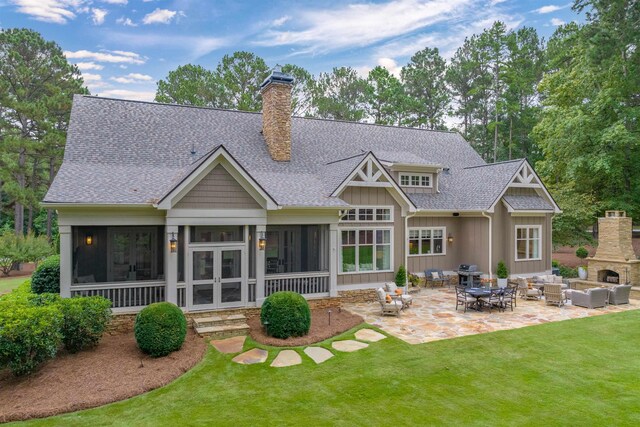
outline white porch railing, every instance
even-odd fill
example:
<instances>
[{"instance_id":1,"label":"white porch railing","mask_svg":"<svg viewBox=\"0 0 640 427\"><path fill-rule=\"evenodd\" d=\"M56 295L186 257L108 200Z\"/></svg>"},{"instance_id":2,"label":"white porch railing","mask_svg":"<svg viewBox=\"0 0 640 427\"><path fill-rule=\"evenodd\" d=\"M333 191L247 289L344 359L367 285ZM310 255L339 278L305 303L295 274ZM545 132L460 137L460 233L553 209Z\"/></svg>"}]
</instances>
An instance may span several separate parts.
<instances>
[{"instance_id":1,"label":"white porch railing","mask_svg":"<svg viewBox=\"0 0 640 427\"><path fill-rule=\"evenodd\" d=\"M121 309L138 309L153 303L165 301L166 296L166 284L158 282L131 282L127 283L82 284L71 285L71 296L101 296L112 301L112 308L116 311L125 311Z\"/></svg>"},{"instance_id":2,"label":"white porch railing","mask_svg":"<svg viewBox=\"0 0 640 427\"><path fill-rule=\"evenodd\" d=\"M177 286L177 305L182 308L186 307L186 285L183 283L179 283Z\"/></svg>"},{"instance_id":3,"label":"white porch railing","mask_svg":"<svg viewBox=\"0 0 640 427\"><path fill-rule=\"evenodd\" d=\"M256 279L249 279L248 286L248 302L252 303L256 302L256 288L257 284Z\"/></svg>"},{"instance_id":4,"label":"white porch railing","mask_svg":"<svg viewBox=\"0 0 640 427\"><path fill-rule=\"evenodd\" d=\"M274 292L283 291L291 291L306 295L329 295L329 272L305 272L301 273L265 275L265 298Z\"/></svg>"}]
</instances>

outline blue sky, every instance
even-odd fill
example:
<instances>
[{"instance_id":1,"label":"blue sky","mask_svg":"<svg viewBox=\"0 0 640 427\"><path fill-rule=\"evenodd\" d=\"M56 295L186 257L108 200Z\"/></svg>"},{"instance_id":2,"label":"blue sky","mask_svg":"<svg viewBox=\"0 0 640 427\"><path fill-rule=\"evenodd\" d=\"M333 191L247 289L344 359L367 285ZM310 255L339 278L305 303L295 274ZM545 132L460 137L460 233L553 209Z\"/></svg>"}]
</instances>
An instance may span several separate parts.
<instances>
[{"instance_id":1,"label":"blue sky","mask_svg":"<svg viewBox=\"0 0 640 427\"><path fill-rule=\"evenodd\" d=\"M571 11L569 0L441 0L323 1L157 0L0 0L0 28L25 27L38 31L47 39L57 41L71 62L78 64L92 94L129 99L153 100L157 81L179 65L194 63L213 69L224 54L240 50L249 50L264 58L269 65L292 63L303 67L315 74L339 66L352 66L363 74L376 65L383 65L396 74L414 52L427 46L439 48L445 57L450 57L466 36L480 32L497 20L505 22L510 29L525 26L535 27L541 36L548 38L558 24L583 19Z\"/></svg>"}]
</instances>

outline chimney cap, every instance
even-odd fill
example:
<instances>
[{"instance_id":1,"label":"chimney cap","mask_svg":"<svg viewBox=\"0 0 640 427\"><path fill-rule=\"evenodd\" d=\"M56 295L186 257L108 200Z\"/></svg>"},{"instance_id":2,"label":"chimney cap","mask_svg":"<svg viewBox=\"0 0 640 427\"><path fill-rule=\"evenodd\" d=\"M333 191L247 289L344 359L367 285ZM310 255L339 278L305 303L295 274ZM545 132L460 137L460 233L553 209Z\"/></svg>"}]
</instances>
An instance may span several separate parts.
<instances>
[{"instance_id":1,"label":"chimney cap","mask_svg":"<svg viewBox=\"0 0 640 427\"><path fill-rule=\"evenodd\" d=\"M263 89L271 83L275 83L288 84L292 85L295 79L290 75L283 72L280 65L276 65L273 69L271 73L264 81L259 88Z\"/></svg>"}]
</instances>

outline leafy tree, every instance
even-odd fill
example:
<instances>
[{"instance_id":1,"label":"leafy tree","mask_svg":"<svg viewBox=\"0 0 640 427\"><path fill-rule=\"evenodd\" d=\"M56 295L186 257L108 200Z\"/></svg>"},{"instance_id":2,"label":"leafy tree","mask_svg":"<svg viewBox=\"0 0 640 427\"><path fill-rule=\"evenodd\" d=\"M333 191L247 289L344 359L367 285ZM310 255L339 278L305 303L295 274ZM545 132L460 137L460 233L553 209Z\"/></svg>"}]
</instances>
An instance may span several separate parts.
<instances>
[{"instance_id":1,"label":"leafy tree","mask_svg":"<svg viewBox=\"0 0 640 427\"><path fill-rule=\"evenodd\" d=\"M165 80L158 80L157 87L155 102L173 103L185 105L213 107L217 106L217 84L214 73L198 65L187 64L183 66L179 66L176 70L170 71Z\"/></svg>"},{"instance_id":2,"label":"leafy tree","mask_svg":"<svg viewBox=\"0 0 640 427\"><path fill-rule=\"evenodd\" d=\"M377 66L370 71L368 75L366 91L365 94L368 115L378 124L393 125L400 125L405 117L408 100L401 82L385 68L381 66Z\"/></svg>"},{"instance_id":3,"label":"leafy tree","mask_svg":"<svg viewBox=\"0 0 640 427\"><path fill-rule=\"evenodd\" d=\"M401 70L401 77L407 93L410 98L409 107L410 116L407 121L412 126L433 129L444 129L444 116L450 103L450 94L445 81L446 61L441 57L437 48L425 48L412 56L410 62Z\"/></svg>"},{"instance_id":4,"label":"leafy tree","mask_svg":"<svg viewBox=\"0 0 640 427\"><path fill-rule=\"evenodd\" d=\"M235 109L245 111L260 111L262 107L262 101L260 93L260 86L269 74L269 69L263 59L250 52L242 51L237 51L231 55L226 55L222 58L215 71L214 75L219 88L216 105L221 108Z\"/></svg>"},{"instance_id":5,"label":"leafy tree","mask_svg":"<svg viewBox=\"0 0 640 427\"><path fill-rule=\"evenodd\" d=\"M15 234L23 235L25 225L25 205L28 209L27 231L31 229L37 204L50 184L61 161L73 94L86 93L79 70L68 63L57 43L45 41L39 33L28 29L9 29L0 32L0 180L3 192L14 206L14 218ZM51 235L51 212L48 217L48 234Z\"/></svg>"},{"instance_id":6,"label":"leafy tree","mask_svg":"<svg viewBox=\"0 0 640 427\"><path fill-rule=\"evenodd\" d=\"M314 85L312 105L313 107L313 115L317 117L351 121L359 121L363 119L365 115L365 96L367 84L365 80L359 77L357 73L353 68L347 67L342 67L338 68L334 68L331 73L321 73Z\"/></svg>"},{"instance_id":7,"label":"leafy tree","mask_svg":"<svg viewBox=\"0 0 640 427\"><path fill-rule=\"evenodd\" d=\"M294 78L294 84L292 90L292 103L291 107L292 115L297 116L305 116L310 115L312 107L312 101L314 81L312 75L305 69L296 65L287 64L282 67L283 72L290 75Z\"/></svg>"}]
</instances>

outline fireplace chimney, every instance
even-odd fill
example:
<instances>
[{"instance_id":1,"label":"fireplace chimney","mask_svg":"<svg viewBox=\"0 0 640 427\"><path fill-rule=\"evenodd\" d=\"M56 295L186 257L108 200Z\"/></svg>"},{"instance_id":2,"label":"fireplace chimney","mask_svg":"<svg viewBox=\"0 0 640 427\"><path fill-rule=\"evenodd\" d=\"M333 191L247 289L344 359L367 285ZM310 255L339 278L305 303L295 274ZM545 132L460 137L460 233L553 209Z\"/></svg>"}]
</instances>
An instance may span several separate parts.
<instances>
[{"instance_id":1,"label":"fireplace chimney","mask_svg":"<svg viewBox=\"0 0 640 427\"><path fill-rule=\"evenodd\" d=\"M635 260L636 258L632 243L632 218L626 216L626 211L606 211L605 217L598 219L598 246L594 258L625 261L626 260Z\"/></svg>"},{"instance_id":2,"label":"fireplace chimney","mask_svg":"<svg viewBox=\"0 0 640 427\"><path fill-rule=\"evenodd\" d=\"M278 161L290 161L291 157L291 91L294 80L292 76L283 73L280 66L276 66L273 70L270 76L265 79L261 86L261 91L263 103L262 122L262 132L266 142L268 150L273 160Z\"/></svg>"}]
</instances>

